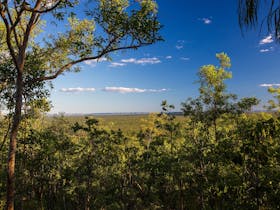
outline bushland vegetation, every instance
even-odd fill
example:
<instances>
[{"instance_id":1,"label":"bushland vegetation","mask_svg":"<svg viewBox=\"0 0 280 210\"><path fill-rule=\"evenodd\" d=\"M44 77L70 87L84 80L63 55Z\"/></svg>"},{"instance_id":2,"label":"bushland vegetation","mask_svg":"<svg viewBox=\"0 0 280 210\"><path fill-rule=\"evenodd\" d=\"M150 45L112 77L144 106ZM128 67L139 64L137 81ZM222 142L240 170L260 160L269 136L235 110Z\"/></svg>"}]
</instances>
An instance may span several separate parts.
<instances>
[{"instance_id":1,"label":"bushland vegetation","mask_svg":"<svg viewBox=\"0 0 280 210\"><path fill-rule=\"evenodd\" d=\"M280 203L280 117L277 111L279 104L277 100L270 102L276 112L250 113L253 106L258 104L259 100L255 98L238 99L236 95L227 92L225 80L231 78L231 73L227 70L230 66L230 58L225 54L221 53L216 55L220 64L202 66L198 73L200 88L198 98L188 98L181 106L185 117L178 120L172 113L174 106L162 101L162 113L154 113L144 118L132 132L117 129L90 116L76 122L64 116L46 118L44 111L48 106L42 101L35 103L24 112L19 132L16 171L15 209L75 210L86 209L196 209L280 209ZM4 208L6 191L6 174L8 146L7 134L10 128L11 120L10 115L2 115L0 122L1 143L0 164L0 209ZM270 90L278 100L279 91Z\"/></svg>"}]
</instances>

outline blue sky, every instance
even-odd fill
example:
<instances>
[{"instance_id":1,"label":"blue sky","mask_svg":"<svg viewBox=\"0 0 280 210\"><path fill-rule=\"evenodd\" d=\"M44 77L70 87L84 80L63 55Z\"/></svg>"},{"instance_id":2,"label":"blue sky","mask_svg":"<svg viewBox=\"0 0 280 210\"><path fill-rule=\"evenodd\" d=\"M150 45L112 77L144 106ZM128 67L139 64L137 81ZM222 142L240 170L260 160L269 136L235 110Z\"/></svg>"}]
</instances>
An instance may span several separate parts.
<instances>
[{"instance_id":1,"label":"blue sky","mask_svg":"<svg viewBox=\"0 0 280 210\"><path fill-rule=\"evenodd\" d=\"M231 71L234 77L227 82L229 92L237 94L239 98L255 96L265 103L270 97L265 86L280 83L280 69L279 48L271 35L264 30L245 31L243 35L239 29L237 11L237 0L222 1L218 0L208 1L170 0L160 0L159 5L159 19L164 26L160 33L166 41L133 51L120 52L112 55L112 61L101 60L97 63L89 62L81 64L82 71L78 73L67 73L54 81L54 88L51 92L52 113L64 112L69 113L93 113L116 112L153 112L160 111L161 100L166 100L171 104L175 104L176 110L180 110L180 104L189 97L196 97L198 93L198 84L193 83L197 80L197 72L202 65L211 64L218 64L214 54L221 52L227 53L231 59L232 63Z\"/></svg>"}]
</instances>

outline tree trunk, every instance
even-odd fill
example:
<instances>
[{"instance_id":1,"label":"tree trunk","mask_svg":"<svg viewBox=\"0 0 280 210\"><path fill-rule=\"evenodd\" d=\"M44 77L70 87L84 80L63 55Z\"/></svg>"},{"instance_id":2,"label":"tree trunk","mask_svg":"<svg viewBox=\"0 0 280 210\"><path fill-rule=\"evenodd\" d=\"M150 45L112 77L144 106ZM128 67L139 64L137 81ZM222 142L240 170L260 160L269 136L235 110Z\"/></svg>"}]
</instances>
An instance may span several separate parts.
<instances>
[{"instance_id":1,"label":"tree trunk","mask_svg":"<svg viewBox=\"0 0 280 210\"><path fill-rule=\"evenodd\" d=\"M9 210L14 210L15 188L15 160L16 152L17 140L17 136L21 120L22 99L23 91L23 79L22 72L18 71L17 79L16 83L15 104L15 108L10 136L10 140L8 157L7 170L7 194L6 209Z\"/></svg>"},{"instance_id":2,"label":"tree trunk","mask_svg":"<svg viewBox=\"0 0 280 210\"><path fill-rule=\"evenodd\" d=\"M183 180L181 179L179 179L179 189L180 195L179 193L180 198L179 201L180 203L179 208L180 210L184 210L185 209L184 206L184 199L183 184Z\"/></svg>"}]
</instances>

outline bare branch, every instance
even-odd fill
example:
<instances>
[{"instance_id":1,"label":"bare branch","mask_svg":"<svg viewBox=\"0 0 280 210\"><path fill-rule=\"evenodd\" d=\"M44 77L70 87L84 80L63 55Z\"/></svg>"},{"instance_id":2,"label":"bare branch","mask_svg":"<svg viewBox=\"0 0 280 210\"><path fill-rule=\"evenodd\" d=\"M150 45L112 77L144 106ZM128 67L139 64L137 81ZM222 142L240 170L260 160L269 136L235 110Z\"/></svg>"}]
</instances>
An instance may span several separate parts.
<instances>
[{"instance_id":1,"label":"bare branch","mask_svg":"<svg viewBox=\"0 0 280 210\"><path fill-rule=\"evenodd\" d=\"M11 55L14 63L18 69L18 64L15 52L11 42L11 32L10 28L9 23L5 15L5 10L2 10L1 12L1 16L4 22L6 30L6 42ZM0 6L3 6L2 3Z\"/></svg>"},{"instance_id":2,"label":"bare branch","mask_svg":"<svg viewBox=\"0 0 280 210\"><path fill-rule=\"evenodd\" d=\"M21 59L19 62L21 66L19 67L23 68L24 67L24 63L26 50L31 32L39 17L38 16L40 15L36 14L38 13L32 12L31 16L27 25L24 35L22 45L20 48L19 54L20 54L19 58ZM40 4L42 0L38 0L36 3L34 8L37 9L40 7Z\"/></svg>"},{"instance_id":3,"label":"bare branch","mask_svg":"<svg viewBox=\"0 0 280 210\"><path fill-rule=\"evenodd\" d=\"M99 55L90 57L83 58L70 62L62 67L56 72L53 75L37 78L31 81L31 83L44 81L51 80L56 78L60 75L66 70L79 63L89 60L95 60L100 58L111 52L122 50L132 49L136 49L142 46L149 45L153 43L138 43L140 44L130 46L126 46L122 47L114 48L107 50L102 51Z\"/></svg>"},{"instance_id":4,"label":"bare branch","mask_svg":"<svg viewBox=\"0 0 280 210\"><path fill-rule=\"evenodd\" d=\"M14 24L12 17L9 10L8 5L6 8L6 12L8 16L9 21L11 26L11 33L12 31L14 36L15 42L16 44L19 49L20 45L17 33L15 29L16 24ZM19 18L17 16L17 18L19 22Z\"/></svg>"},{"instance_id":5,"label":"bare branch","mask_svg":"<svg viewBox=\"0 0 280 210\"><path fill-rule=\"evenodd\" d=\"M11 30L15 30L14 29L18 24L20 22L22 13L23 13L23 9L21 8L22 9L18 12L17 13L17 17L14 23L11 27Z\"/></svg>"}]
</instances>

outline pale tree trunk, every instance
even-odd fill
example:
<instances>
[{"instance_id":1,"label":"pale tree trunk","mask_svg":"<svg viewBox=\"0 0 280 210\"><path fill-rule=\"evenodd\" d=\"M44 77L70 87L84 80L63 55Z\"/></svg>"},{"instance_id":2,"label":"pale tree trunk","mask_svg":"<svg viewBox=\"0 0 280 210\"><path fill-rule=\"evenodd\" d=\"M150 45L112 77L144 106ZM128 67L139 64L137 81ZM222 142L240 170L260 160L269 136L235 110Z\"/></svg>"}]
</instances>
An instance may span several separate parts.
<instances>
[{"instance_id":1,"label":"pale tree trunk","mask_svg":"<svg viewBox=\"0 0 280 210\"><path fill-rule=\"evenodd\" d=\"M22 71L18 71L17 79L16 83L15 104L15 108L12 125L10 136L10 140L8 157L7 170L7 198L6 209L9 210L14 210L15 190L15 162L16 154L17 140L17 136L20 124L21 118L22 101L23 89L23 80Z\"/></svg>"}]
</instances>

